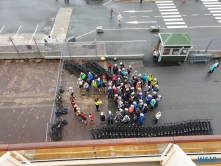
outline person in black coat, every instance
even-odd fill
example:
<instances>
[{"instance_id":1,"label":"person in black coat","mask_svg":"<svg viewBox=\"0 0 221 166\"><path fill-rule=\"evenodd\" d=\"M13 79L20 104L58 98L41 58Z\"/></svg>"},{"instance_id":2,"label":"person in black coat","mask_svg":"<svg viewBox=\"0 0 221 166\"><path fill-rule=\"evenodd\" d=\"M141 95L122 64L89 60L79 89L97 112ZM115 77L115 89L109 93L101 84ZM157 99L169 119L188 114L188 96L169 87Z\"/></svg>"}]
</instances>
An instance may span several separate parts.
<instances>
[{"instance_id":1,"label":"person in black coat","mask_svg":"<svg viewBox=\"0 0 221 166\"><path fill-rule=\"evenodd\" d=\"M100 117L101 123L104 124L105 122L105 116L103 112L101 112Z\"/></svg>"},{"instance_id":2,"label":"person in black coat","mask_svg":"<svg viewBox=\"0 0 221 166\"><path fill-rule=\"evenodd\" d=\"M118 71L118 68L116 63L113 67L113 72L115 75Z\"/></svg>"}]
</instances>

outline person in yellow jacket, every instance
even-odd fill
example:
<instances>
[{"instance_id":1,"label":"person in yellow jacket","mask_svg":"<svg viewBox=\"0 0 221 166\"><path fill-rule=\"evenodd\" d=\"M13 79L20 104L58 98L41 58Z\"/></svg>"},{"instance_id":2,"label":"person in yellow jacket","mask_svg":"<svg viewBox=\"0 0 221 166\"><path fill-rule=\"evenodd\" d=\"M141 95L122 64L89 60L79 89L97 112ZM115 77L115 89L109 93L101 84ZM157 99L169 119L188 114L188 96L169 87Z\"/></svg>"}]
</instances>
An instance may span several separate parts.
<instances>
[{"instance_id":1,"label":"person in yellow jacket","mask_svg":"<svg viewBox=\"0 0 221 166\"><path fill-rule=\"evenodd\" d=\"M99 112L99 105L103 103L102 102L101 100L97 98L96 100L95 98L95 104L97 112Z\"/></svg>"},{"instance_id":2,"label":"person in yellow jacket","mask_svg":"<svg viewBox=\"0 0 221 166\"><path fill-rule=\"evenodd\" d=\"M148 85L149 87L153 79L154 78L152 74L149 74L148 77Z\"/></svg>"},{"instance_id":3,"label":"person in yellow jacket","mask_svg":"<svg viewBox=\"0 0 221 166\"><path fill-rule=\"evenodd\" d=\"M154 86L158 85L158 83L157 78L154 78L152 84L152 90Z\"/></svg>"}]
</instances>

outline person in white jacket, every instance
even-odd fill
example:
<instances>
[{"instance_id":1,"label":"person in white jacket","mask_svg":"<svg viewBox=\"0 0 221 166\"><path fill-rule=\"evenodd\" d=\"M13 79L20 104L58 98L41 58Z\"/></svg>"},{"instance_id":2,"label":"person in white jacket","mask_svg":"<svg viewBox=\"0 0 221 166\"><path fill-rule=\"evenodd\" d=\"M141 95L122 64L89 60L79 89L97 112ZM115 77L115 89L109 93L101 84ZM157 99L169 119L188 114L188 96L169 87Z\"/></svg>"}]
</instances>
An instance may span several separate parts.
<instances>
[{"instance_id":1,"label":"person in white jacket","mask_svg":"<svg viewBox=\"0 0 221 166\"><path fill-rule=\"evenodd\" d=\"M122 20L122 17L120 13L119 13L117 17L116 17L118 20L118 24L119 26Z\"/></svg>"},{"instance_id":2,"label":"person in white jacket","mask_svg":"<svg viewBox=\"0 0 221 166\"><path fill-rule=\"evenodd\" d=\"M51 50L53 45L52 43L53 41L52 42L52 37L50 36L49 35L47 40L48 44L48 50Z\"/></svg>"},{"instance_id":3,"label":"person in white jacket","mask_svg":"<svg viewBox=\"0 0 221 166\"><path fill-rule=\"evenodd\" d=\"M161 115L161 112L158 112L155 116L155 121L154 119L155 123L156 124L157 124L159 119L160 119Z\"/></svg>"}]
</instances>

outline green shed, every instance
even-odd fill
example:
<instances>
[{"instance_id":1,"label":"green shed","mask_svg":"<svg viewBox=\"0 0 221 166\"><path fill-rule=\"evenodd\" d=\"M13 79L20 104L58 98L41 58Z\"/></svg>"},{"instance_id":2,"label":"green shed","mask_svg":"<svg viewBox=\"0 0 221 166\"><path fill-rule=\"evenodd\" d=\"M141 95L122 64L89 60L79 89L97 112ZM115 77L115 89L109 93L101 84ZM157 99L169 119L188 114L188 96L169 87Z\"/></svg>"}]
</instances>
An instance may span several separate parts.
<instances>
[{"instance_id":1,"label":"green shed","mask_svg":"<svg viewBox=\"0 0 221 166\"><path fill-rule=\"evenodd\" d=\"M190 50L193 46L193 43L187 33L159 33L158 35L154 35L154 37L152 43L153 50L158 52L158 62L166 62L170 61L177 62L185 61L188 54Z\"/></svg>"}]
</instances>

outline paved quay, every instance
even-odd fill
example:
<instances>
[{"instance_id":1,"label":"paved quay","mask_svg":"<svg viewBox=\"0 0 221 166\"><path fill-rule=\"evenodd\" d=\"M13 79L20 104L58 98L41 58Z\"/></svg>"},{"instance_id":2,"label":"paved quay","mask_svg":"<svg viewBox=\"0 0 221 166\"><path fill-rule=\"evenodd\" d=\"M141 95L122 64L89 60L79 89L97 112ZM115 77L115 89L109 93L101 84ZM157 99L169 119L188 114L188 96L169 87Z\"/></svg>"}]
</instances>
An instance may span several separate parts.
<instances>
[{"instance_id":1,"label":"paved quay","mask_svg":"<svg viewBox=\"0 0 221 166\"><path fill-rule=\"evenodd\" d=\"M203 63L190 64L186 62L179 64L174 64L172 67L168 64L154 64L147 58L145 58L144 61L134 60L121 60L117 61L117 65L121 62L125 63L127 66L131 63L133 70L137 70L140 74L147 73L147 74L151 73L158 79L159 83L160 90L158 94L162 95L162 100L157 109L150 111L146 114L146 119L144 124L153 124L153 118L157 111L161 111L162 115L158 123L160 124L165 123L187 121L185 120L204 119L211 119L212 127L215 134L221 134L220 127L221 123L219 119L220 115L221 102L220 98L221 88L221 71L220 73L221 68L216 69L213 74L208 74L209 68L214 62L214 60L207 64ZM114 107L112 100L109 104L109 109L113 111L117 111L116 105Z\"/></svg>"},{"instance_id":2,"label":"paved quay","mask_svg":"<svg viewBox=\"0 0 221 166\"><path fill-rule=\"evenodd\" d=\"M48 128L50 127L50 122L53 122L56 118L54 114L53 104L58 80L58 76L59 60L44 60L40 63L36 63L36 60L1 60L0 63L1 74L0 87L0 110L2 117L0 124L4 126L5 130L1 129L0 142L1 144L14 143L39 142L51 141L47 135ZM80 91L77 82L78 76L73 75L64 69L63 68L61 80L61 87L66 91L62 94L63 106L68 108L68 114L60 116L64 119L68 120L68 125L62 127L62 141L89 139L91 138L90 132L87 130L91 127L89 124L85 125L75 116L73 111L69 102L69 96L68 89L71 85L74 89L76 98L76 102L81 109L88 117L88 113L92 113L95 118L95 124L99 126L99 114L95 110L94 102L95 98L100 98L104 103L100 106L100 110L106 113L108 105L107 102L107 95L103 92L94 92L92 91L89 97L84 96L84 91Z\"/></svg>"},{"instance_id":3,"label":"paved quay","mask_svg":"<svg viewBox=\"0 0 221 166\"><path fill-rule=\"evenodd\" d=\"M38 63L34 60L1 60L0 63L1 74L0 85L0 112L2 117L0 122L1 126L0 144L13 143L40 142L46 141L46 133L47 123L50 119L55 92L57 79L57 74L59 62L58 60L44 60L40 63Z\"/></svg>"},{"instance_id":4,"label":"paved quay","mask_svg":"<svg viewBox=\"0 0 221 166\"><path fill-rule=\"evenodd\" d=\"M64 107L68 108L69 111L68 114L60 116L64 119L68 120L68 125L62 127L62 137L61 141L85 140L91 139L91 134L89 130L89 128L94 127L100 125L100 113L101 112L104 112L105 116L107 114L108 106L107 94L102 91L101 92L97 91L94 91L91 87L89 94L91 95L87 96L85 95L86 93L83 89L81 90L80 91L79 86L77 83L78 76L72 74L68 71L64 69L63 69L62 73L61 88L65 90L65 91L62 95L62 102ZM70 103L69 102L70 93L69 95L68 89L69 87L73 87L74 91L75 101L77 105L81 108L81 111L83 111L87 117L87 120L88 124L86 125L79 121L77 115L76 117ZM98 112L96 111L94 102L95 102L96 97L102 100L102 104L100 105L100 112ZM94 125L90 125L89 123L88 114L91 113L94 117ZM101 64L104 68L106 63L104 62L99 63ZM85 61L76 61L80 64L81 64Z\"/></svg>"}]
</instances>

